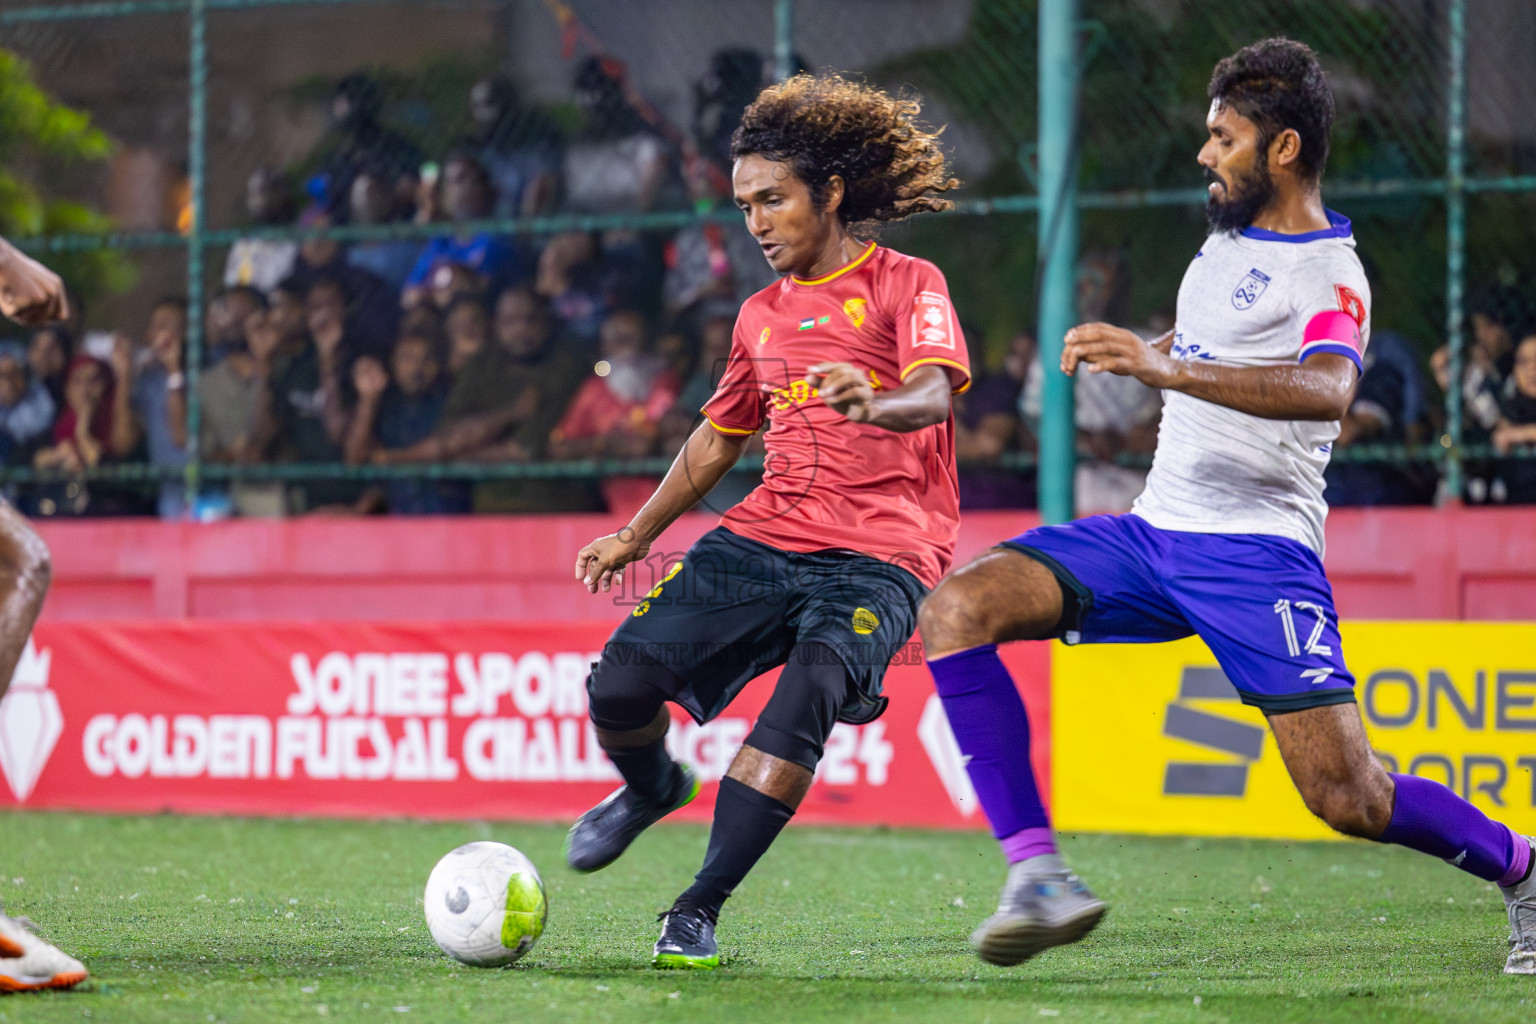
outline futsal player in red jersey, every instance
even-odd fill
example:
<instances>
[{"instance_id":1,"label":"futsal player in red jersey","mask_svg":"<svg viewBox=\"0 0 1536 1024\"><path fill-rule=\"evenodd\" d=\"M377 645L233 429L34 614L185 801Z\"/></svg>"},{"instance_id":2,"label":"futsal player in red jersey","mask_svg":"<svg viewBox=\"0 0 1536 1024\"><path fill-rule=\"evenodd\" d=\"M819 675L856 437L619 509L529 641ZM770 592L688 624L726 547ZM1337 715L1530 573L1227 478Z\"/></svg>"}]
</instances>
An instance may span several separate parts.
<instances>
[{"instance_id":1,"label":"futsal player in red jersey","mask_svg":"<svg viewBox=\"0 0 1536 1024\"><path fill-rule=\"evenodd\" d=\"M785 665L766 707L722 780L704 866L666 914L652 962L658 967L713 968L719 963L714 930L722 905L786 824L805 795L834 724L870 722L884 710L881 684L888 662L913 634L917 605L950 565L959 524L951 395L969 385L969 362L943 277L934 265L878 246L863 235L864 226L949 207L942 194L955 187L936 136L917 124L918 103L835 77L801 75L764 91L745 113L732 145L734 198L769 262L784 278L746 301L737 317L731 354L701 421L656 492L625 529L580 549L574 574L591 592L608 591L626 565L645 557L665 528L707 494L739 459L749 438L767 425L764 482L674 564L614 632L589 680L590 713L598 739L626 784L579 820L568 837L567 862L588 872L609 865L647 826L694 798L698 783L665 749L669 700L703 723L719 715L751 678Z\"/></svg>"}]
</instances>

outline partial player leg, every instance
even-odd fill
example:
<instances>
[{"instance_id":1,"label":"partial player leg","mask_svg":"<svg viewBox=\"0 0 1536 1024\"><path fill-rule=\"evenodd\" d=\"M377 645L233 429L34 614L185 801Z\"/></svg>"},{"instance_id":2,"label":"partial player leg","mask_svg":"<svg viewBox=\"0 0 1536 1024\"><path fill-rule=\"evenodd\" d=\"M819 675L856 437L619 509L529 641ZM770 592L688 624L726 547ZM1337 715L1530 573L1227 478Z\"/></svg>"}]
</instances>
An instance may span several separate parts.
<instances>
[{"instance_id":1,"label":"partial player leg","mask_svg":"<svg viewBox=\"0 0 1536 1024\"><path fill-rule=\"evenodd\" d=\"M1270 716L1269 721L1284 762L1308 808L1338 832L1401 846L1439 857L1462 870L1501 887L1511 923L1511 947L1505 973L1536 974L1536 882L1532 875L1534 841L1487 817L1483 812L1440 783L1416 776L1389 774L1370 750L1357 705L1349 702Z\"/></svg>"},{"instance_id":2,"label":"partial player leg","mask_svg":"<svg viewBox=\"0 0 1536 1024\"><path fill-rule=\"evenodd\" d=\"M719 964L714 929L722 906L790 820L812 784L814 772L849 688L847 671L837 654L825 645L811 641L795 649L762 713L720 785L705 861L694 882L662 917L663 929L654 951L655 967L711 969Z\"/></svg>"},{"instance_id":3,"label":"partial player leg","mask_svg":"<svg viewBox=\"0 0 1536 1024\"><path fill-rule=\"evenodd\" d=\"M8 687L38 615L51 578L51 562L46 546L20 515L10 505L0 501L0 697ZM72 986L84 981L88 975L83 965L32 933L25 922L0 915L0 993Z\"/></svg>"},{"instance_id":4,"label":"partial player leg","mask_svg":"<svg viewBox=\"0 0 1536 1024\"><path fill-rule=\"evenodd\" d=\"M670 722L663 691L645 678L645 667L618 664L607 650L589 680L589 712L600 744L625 781L624 785L580 818L567 835L566 857L570 867L583 872L597 871L616 860L641 832L667 814L692 801L699 787L690 769L671 760L664 743ZM652 675L666 671L652 665Z\"/></svg>"},{"instance_id":5,"label":"partial player leg","mask_svg":"<svg viewBox=\"0 0 1536 1024\"><path fill-rule=\"evenodd\" d=\"M1061 862L1030 762L1028 718L1015 684L996 652L998 642L1054 636L1063 621L1077 622L1079 596L1038 559L1009 548L996 548L942 581L920 610L919 625L929 666L974 787L1011 868L998 910L970 938L982 959L1001 965L1017 964L1050 947L1078 941L1097 924L1106 909Z\"/></svg>"}]
</instances>

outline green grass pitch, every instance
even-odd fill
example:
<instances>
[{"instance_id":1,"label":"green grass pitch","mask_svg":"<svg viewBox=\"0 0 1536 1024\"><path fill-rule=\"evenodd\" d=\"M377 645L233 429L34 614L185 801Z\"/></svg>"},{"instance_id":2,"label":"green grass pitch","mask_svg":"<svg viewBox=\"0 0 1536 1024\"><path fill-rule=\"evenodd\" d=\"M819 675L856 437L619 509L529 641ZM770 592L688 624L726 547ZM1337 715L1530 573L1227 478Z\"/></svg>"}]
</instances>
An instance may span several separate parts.
<instances>
[{"instance_id":1,"label":"green grass pitch","mask_svg":"<svg viewBox=\"0 0 1536 1024\"><path fill-rule=\"evenodd\" d=\"M0 814L0 891L9 913L31 916L45 935L86 962L94 977L84 991L0 997L0 1021L195 1022L333 1021L602 1022L1038 1021L1510 1021L1536 1021L1536 978L1501 976L1507 925L1498 891L1429 858L1361 843L1306 844L1104 836L1068 838L1068 858L1112 908L1104 924L1088 940L1013 969L991 968L970 954L965 936L991 910L1003 872L995 846L986 834L790 828L726 908L719 935L726 968L714 973L653 972L647 964L658 912L686 885L703 855L703 828L661 825L601 874L580 877L562 866L562 829L545 825L434 824L95 816L12 812ZM421 917L421 891L435 859L460 843L482 837L516 844L542 868L551 902L548 930L530 956L510 970L488 971L455 966L435 949Z\"/></svg>"}]
</instances>

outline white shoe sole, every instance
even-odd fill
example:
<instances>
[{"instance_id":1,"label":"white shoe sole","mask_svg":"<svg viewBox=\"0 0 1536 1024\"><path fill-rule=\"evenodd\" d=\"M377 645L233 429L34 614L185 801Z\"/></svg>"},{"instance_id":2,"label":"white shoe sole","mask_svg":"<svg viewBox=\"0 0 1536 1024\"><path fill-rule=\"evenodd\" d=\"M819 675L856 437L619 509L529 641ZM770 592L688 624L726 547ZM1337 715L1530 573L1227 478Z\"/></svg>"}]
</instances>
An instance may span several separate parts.
<instances>
[{"instance_id":1,"label":"white shoe sole","mask_svg":"<svg viewBox=\"0 0 1536 1024\"><path fill-rule=\"evenodd\" d=\"M981 959L996 966L1012 966L1023 962L1050 948L1070 944L1081 940L1095 928L1105 914L1106 907L1102 902L1096 901L1065 920L1049 924L1028 916L1004 917L996 915L981 924L971 936L971 944Z\"/></svg>"},{"instance_id":2,"label":"white shoe sole","mask_svg":"<svg viewBox=\"0 0 1536 1024\"><path fill-rule=\"evenodd\" d=\"M1536 975L1536 952L1519 951L1510 955L1503 970L1503 974L1514 975Z\"/></svg>"}]
</instances>

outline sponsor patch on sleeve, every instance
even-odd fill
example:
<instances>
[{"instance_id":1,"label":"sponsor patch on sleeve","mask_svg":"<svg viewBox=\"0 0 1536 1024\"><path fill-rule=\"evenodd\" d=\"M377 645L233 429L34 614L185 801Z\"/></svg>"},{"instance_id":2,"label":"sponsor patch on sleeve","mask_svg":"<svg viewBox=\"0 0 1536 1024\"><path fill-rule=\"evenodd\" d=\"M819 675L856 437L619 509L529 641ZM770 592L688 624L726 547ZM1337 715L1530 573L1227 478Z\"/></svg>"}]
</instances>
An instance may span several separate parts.
<instances>
[{"instance_id":1,"label":"sponsor patch on sleeve","mask_svg":"<svg viewBox=\"0 0 1536 1024\"><path fill-rule=\"evenodd\" d=\"M948 297L940 293L925 291L915 296L912 323L912 343L913 347L928 346L954 351L955 347L955 331Z\"/></svg>"}]
</instances>

